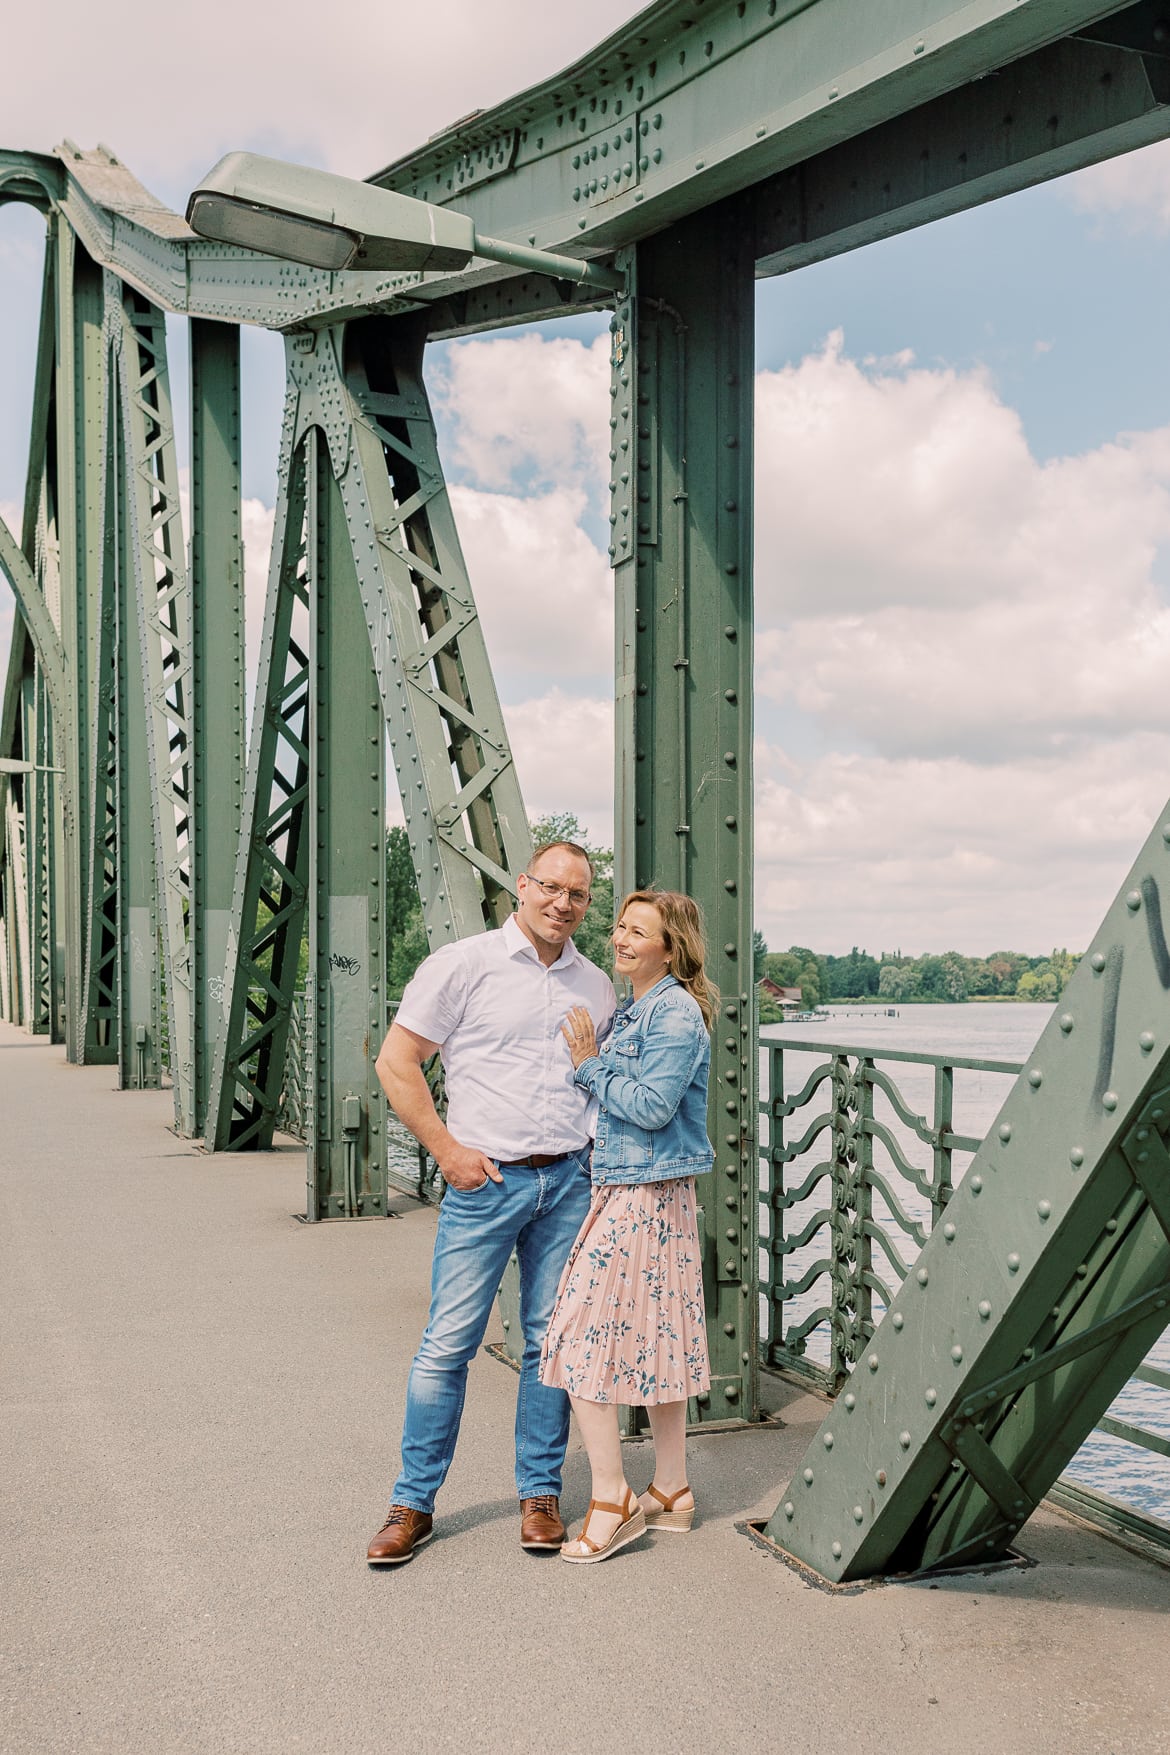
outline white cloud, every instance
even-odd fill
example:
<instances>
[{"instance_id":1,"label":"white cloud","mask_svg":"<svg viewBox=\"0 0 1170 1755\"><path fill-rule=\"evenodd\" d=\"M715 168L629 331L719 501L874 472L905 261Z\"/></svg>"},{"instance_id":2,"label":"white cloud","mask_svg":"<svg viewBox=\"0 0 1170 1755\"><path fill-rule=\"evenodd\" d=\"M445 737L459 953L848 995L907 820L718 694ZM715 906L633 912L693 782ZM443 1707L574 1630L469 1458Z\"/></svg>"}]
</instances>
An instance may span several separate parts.
<instances>
[{"instance_id":1,"label":"white cloud","mask_svg":"<svg viewBox=\"0 0 1170 1755\"><path fill-rule=\"evenodd\" d=\"M1073 205L1083 212L1118 215L1135 230L1170 231L1170 141L1161 141L1145 148L1116 157L1064 179L1060 185Z\"/></svg>"},{"instance_id":2,"label":"white cloud","mask_svg":"<svg viewBox=\"0 0 1170 1755\"><path fill-rule=\"evenodd\" d=\"M504 714L528 817L572 811L597 845L612 846L614 737L612 699L571 697L555 685L543 694L504 706Z\"/></svg>"},{"instance_id":3,"label":"white cloud","mask_svg":"<svg viewBox=\"0 0 1170 1755\"><path fill-rule=\"evenodd\" d=\"M500 673L537 673L542 678L610 674L613 664L613 589L607 562L581 527L586 497L581 489L568 487L528 497L485 493L456 485L449 491L492 665Z\"/></svg>"},{"instance_id":4,"label":"white cloud","mask_svg":"<svg viewBox=\"0 0 1170 1755\"><path fill-rule=\"evenodd\" d=\"M845 357L839 334L820 353L780 372L762 374L758 383L757 524L758 679L761 693L814 715L832 736L860 736L885 755L928 756L955 753L976 760L1054 752L1083 738L1170 727L1170 616L1156 584L1157 555L1170 543L1170 428L1121 438L1093 452L1040 465L1030 455L1017 419L983 374L916 368L868 370Z\"/></svg>"},{"instance_id":5,"label":"white cloud","mask_svg":"<svg viewBox=\"0 0 1170 1755\"><path fill-rule=\"evenodd\" d=\"M433 371L428 363L428 379L433 382L436 404L454 432L450 463L478 486L489 489L554 485L576 480L595 490L607 483L609 356L608 335L600 335L588 346L577 340L533 335L456 343L440 351Z\"/></svg>"}]
</instances>

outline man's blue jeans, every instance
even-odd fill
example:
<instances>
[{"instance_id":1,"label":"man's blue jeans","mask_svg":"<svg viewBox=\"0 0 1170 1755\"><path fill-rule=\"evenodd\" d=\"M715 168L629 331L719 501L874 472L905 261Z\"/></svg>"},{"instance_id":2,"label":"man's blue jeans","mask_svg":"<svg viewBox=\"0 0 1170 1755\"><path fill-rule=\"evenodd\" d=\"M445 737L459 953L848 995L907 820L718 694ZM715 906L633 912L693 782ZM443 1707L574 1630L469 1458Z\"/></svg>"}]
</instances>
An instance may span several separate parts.
<instances>
[{"instance_id":1,"label":"man's blue jeans","mask_svg":"<svg viewBox=\"0 0 1170 1755\"><path fill-rule=\"evenodd\" d=\"M539 1382L540 1357L561 1273L590 1204L591 1192L587 1149L540 1168L502 1163L503 1180L467 1192L448 1187L441 1204L433 1262L430 1318L409 1375L400 1472L391 1501L430 1514L453 1457L465 1398L468 1364L481 1345L500 1282L513 1249L517 1250L520 1272L520 1316L524 1343L516 1416L516 1487L520 1498L559 1493L569 1425L569 1402L564 1392Z\"/></svg>"}]
</instances>

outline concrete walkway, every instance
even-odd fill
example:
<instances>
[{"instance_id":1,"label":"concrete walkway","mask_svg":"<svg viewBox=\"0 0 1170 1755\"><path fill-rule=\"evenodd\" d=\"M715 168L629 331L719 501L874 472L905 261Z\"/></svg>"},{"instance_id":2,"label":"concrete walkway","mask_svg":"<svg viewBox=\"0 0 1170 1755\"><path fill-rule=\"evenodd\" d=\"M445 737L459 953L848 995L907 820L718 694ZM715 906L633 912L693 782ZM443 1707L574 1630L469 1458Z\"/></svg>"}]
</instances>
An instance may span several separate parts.
<instances>
[{"instance_id":1,"label":"concrete walkway","mask_svg":"<svg viewBox=\"0 0 1170 1755\"><path fill-rule=\"evenodd\" d=\"M822 1414L822 1403L778 1382L768 1392L785 1426L694 1440L691 1475L702 1517L690 1537L654 1536L602 1566L582 1569L520 1551L510 1466L515 1375L486 1355L474 1363L461 1448L441 1502L437 1538L405 1569L369 1571L363 1557L395 1470L405 1373L425 1317L433 1213L404 1200L392 1220L303 1226L303 1154L206 1157L169 1132L170 1094L117 1094L111 1069L69 1068L61 1053L0 1024L3 1579L0 1583L0 1749L9 1755L110 1751L122 1755L361 1755L401 1750L591 1755L629 1745L652 1753L785 1750L785 1754L1008 1751L1013 1755L1152 1755L1170 1748L1170 1572L1042 1510L1024 1532L1032 1569L836 1596L812 1588L736 1528L744 1518L769 1515ZM574 1438L566 1475L566 1514L579 1517L588 1493L586 1458ZM641 1488L649 1458L634 1446L629 1475Z\"/></svg>"}]
</instances>

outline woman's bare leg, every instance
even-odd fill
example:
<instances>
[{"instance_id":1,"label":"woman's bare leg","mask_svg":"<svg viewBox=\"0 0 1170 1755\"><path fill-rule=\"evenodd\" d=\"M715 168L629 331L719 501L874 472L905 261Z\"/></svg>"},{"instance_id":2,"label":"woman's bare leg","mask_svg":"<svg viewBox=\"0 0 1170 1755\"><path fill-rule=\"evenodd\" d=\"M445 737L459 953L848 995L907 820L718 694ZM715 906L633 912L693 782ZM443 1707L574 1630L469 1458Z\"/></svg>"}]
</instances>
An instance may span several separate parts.
<instances>
[{"instance_id":1,"label":"woman's bare leg","mask_svg":"<svg viewBox=\"0 0 1170 1755\"><path fill-rule=\"evenodd\" d=\"M589 1459L592 1479L591 1498L611 1504L624 1505L627 1490L618 1424L617 1405L591 1402L571 1397L571 1404ZM589 1521L588 1534L591 1541L600 1547L606 1543L622 1519L613 1513L594 1511ZM566 1545L573 1552L587 1552L577 1540Z\"/></svg>"},{"instance_id":2,"label":"woman's bare leg","mask_svg":"<svg viewBox=\"0 0 1170 1755\"><path fill-rule=\"evenodd\" d=\"M686 1423L687 1401L680 1401L647 1406L654 1446L654 1485L668 1498L688 1485L686 1462ZM643 1510L649 1513L662 1511L662 1505L646 1492L639 1497ZM686 1510L694 1505L693 1495L688 1491L682 1493L675 1506L675 1510Z\"/></svg>"}]
</instances>

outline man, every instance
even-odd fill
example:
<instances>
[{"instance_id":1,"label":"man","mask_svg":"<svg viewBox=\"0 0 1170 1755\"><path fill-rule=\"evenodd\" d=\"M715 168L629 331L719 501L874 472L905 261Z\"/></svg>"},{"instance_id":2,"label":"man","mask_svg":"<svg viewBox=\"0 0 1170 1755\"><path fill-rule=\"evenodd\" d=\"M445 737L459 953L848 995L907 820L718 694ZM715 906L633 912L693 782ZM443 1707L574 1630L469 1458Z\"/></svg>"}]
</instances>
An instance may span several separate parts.
<instances>
[{"instance_id":1,"label":"man","mask_svg":"<svg viewBox=\"0 0 1170 1755\"><path fill-rule=\"evenodd\" d=\"M593 869L586 851L569 841L540 846L518 881L518 907L503 927L441 948L426 959L409 984L377 1060L378 1075L394 1111L435 1159L448 1186L439 1210L429 1321L409 1376L400 1471L386 1522L368 1546L371 1565L401 1565L432 1533L434 1500L452 1462L463 1406L468 1365L482 1341L498 1286L514 1248L520 1264L520 1312L524 1343L516 1416L516 1484L521 1503L521 1546L534 1551L557 1551L565 1537L558 1501L569 1425L569 1398L539 1381L540 1354L562 1270L589 1206L593 1100L576 1083L561 1025L571 1007L586 1006L600 1030L616 1007L612 982L570 942L588 907ZM447 1123L439 1120L422 1069L436 1049L442 1053L448 1102Z\"/></svg>"}]
</instances>

